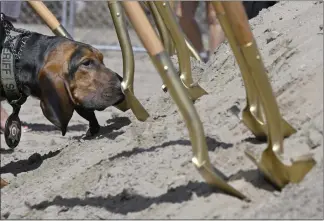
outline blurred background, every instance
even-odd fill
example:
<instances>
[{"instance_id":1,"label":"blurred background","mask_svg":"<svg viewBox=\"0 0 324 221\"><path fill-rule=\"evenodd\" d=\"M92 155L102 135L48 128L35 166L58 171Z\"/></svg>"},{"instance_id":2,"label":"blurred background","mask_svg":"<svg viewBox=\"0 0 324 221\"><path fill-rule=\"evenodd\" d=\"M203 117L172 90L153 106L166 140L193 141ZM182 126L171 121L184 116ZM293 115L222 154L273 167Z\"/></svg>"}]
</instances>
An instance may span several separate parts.
<instances>
[{"instance_id":1,"label":"blurred background","mask_svg":"<svg viewBox=\"0 0 324 221\"><path fill-rule=\"evenodd\" d=\"M60 1L42 1L52 12L61 23L73 37L75 40L90 44L102 51L115 51L119 53L120 49L118 40L114 28L107 1L93 1L71 0L64 0ZM26 1L22 1L21 10L19 17L15 23L19 27L26 28L30 30L52 35L52 33L49 29L29 5ZM208 48L208 27L205 4L202 2L198 6L195 17L201 31L204 48ZM253 18L255 16L263 9L276 3L272 1L244 1L243 3L249 18ZM127 22L129 33L133 46L134 52L146 52L129 22ZM153 18L147 13L149 19L155 27ZM180 2L175 2L174 8L179 3Z\"/></svg>"},{"instance_id":2,"label":"blurred background","mask_svg":"<svg viewBox=\"0 0 324 221\"><path fill-rule=\"evenodd\" d=\"M49 8L71 35L77 40L93 45L102 50L110 46L119 46L118 41L111 41L116 38L110 35L116 35L108 6L107 1L85 1L65 0L63 1L43 1L45 5ZM47 27L28 4L27 2L23 2L21 7L21 13L17 22L19 26L28 25L29 29L36 30L40 28L42 29ZM204 4L200 4L196 14L197 20L203 33L207 33L208 29L205 20L205 8ZM137 38L132 42L134 47L141 47L141 45ZM132 26L128 23L129 30L132 32ZM208 35L204 41L204 42L208 43ZM153 19L149 17L152 23ZM130 32L130 36L133 36ZM135 37L131 37L132 40Z\"/></svg>"},{"instance_id":3,"label":"blurred background","mask_svg":"<svg viewBox=\"0 0 324 221\"><path fill-rule=\"evenodd\" d=\"M119 45L118 42L111 42L111 34L115 34L108 30L114 31L113 23L110 14L107 1L95 1L65 0L63 1L43 1L45 5L49 8L62 24L75 39L94 45L98 48L101 49L107 48L107 46L115 45ZM21 13L17 22L20 26L24 24L28 24L29 28L36 29L46 27L46 26L43 22L28 4L27 2L23 2L21 7ZM201 31L206 34L208 30L205 20L205 8L204 4L200 4L196 14L197 19L201 27ZM141 46L136 38L133 43L134 47ZM132 27L128 22L128 27L132 33ZM153 19L149 17L152 23Z\"/></svg>"}]
</instances>

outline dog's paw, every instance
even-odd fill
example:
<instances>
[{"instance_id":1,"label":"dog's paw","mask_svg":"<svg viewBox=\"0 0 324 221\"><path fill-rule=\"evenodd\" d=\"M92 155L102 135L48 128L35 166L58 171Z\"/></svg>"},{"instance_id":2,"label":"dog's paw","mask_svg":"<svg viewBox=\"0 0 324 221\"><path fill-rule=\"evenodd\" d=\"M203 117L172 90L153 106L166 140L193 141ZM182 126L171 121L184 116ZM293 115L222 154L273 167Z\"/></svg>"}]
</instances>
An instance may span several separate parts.
<instances>
[{"instance_id":1,"label":"dog's paw","mask_svg":"<svg viewBox=\"0 0 324 221\"><path fill-rule=\"evenodd\" d=\"M92 137L98 134L100 130L100 126L98 125L99 126L94 126L90 127L86 133L86 137Z\"/></svg>"}]
</instances>

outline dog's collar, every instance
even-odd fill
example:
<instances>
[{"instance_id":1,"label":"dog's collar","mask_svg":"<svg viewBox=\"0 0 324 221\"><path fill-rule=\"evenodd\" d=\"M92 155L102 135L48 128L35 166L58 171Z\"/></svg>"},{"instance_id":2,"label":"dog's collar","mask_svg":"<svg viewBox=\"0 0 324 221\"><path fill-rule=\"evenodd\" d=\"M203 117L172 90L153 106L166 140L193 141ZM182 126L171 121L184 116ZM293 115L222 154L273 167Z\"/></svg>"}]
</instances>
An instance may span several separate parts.
<instances>
[{"instance_id":1,"label":"dog's collar","mask_svg":"<svg viewBox=\"0 0 324 221\"><path fill-rule=\"evenodd\" d=\"M1 21L3 24L5 31L5 38L1 54L1 58L0 62L1 66L1 83L7 99L10 104L15 105L22 105L26 101L27 97L21 89L22 86L16 76L19 71L20 73L20 68L16 68L16 61L19 61L22 51L30 34L28 31L14 28L12 24L7 20L5 18L4 14L1 13ZM15 36L11 36L11 30L20 34Z\"/></svg>"}]
</instances>

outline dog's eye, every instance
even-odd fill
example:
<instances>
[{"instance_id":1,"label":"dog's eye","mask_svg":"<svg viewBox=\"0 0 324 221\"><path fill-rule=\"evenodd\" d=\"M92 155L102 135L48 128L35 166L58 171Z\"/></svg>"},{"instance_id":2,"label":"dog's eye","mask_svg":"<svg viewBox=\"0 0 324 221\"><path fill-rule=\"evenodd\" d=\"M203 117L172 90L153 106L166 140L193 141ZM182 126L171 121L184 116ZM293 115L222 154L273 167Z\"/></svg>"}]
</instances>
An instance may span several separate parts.
<instances>
[{"instance_id":1,"label":"dog's eye","mask_svg":"<svg viewBox=\"0 0 324 221\"><path fill-rule=\"evenodd\" d=\"M92 60L88 59L82 62L83 67L84 66L89 66L94 62Z\"/></svg>"}]
</instances>

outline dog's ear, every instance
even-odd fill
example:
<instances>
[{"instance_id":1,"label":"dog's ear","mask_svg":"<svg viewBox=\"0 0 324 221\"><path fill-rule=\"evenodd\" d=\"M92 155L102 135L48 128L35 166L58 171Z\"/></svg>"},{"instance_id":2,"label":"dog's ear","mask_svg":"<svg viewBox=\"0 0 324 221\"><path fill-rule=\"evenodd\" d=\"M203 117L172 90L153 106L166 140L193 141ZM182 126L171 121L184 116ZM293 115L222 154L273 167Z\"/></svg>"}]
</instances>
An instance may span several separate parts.
<instances>
[{"instance_id":1,"label":"dog's ear","mask_svg":"<svg viewBox=\"0 0 324 221\"><path fill-rule=\"evenodd\" d=\"M63 137L67 130L67 126L73 114L74 108L73 102L70 97L70 92L65 78L63 73L64 67L59 67L54 63L50 64L47 64L41 71L39 75L39 82L41 90L41 108L45 117L57 127L61 130Z\"/></svg>"}]
</instances>

